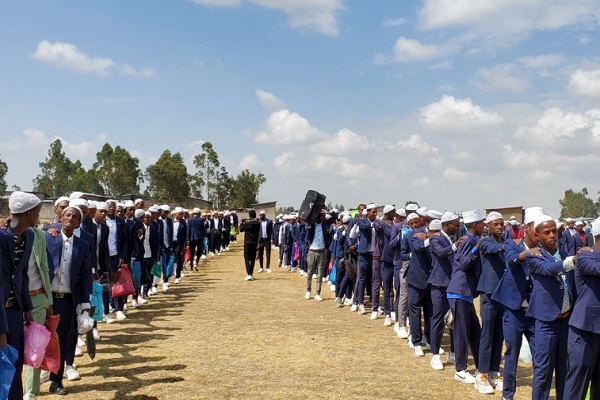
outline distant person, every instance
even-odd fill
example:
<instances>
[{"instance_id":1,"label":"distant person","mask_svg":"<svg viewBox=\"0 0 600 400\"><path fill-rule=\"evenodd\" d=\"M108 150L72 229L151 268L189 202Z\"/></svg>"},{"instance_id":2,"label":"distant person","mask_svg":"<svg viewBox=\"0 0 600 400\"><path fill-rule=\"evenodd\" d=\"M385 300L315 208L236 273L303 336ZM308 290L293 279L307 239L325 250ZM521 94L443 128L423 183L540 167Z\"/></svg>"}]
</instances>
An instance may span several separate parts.
<instances>
[{"instance_id":1,"label":"distant person","mask_svg":"<svg viewBox=\"0 0 600 400\"><path fill-rule=\"evenodd\" d=\"M266 217L266 212L262 210L259 213L260 229L258 243L258 256L260 267L258 272L263 272L263 268L266 263L266 272L271 273L270 265L271 255L271 247L273 243L271 239L273 235L273 222ZM266 260L262 261L264 257Z\"/></svg>"},{"instance_id":2,"label":"distant person","mask_svg":"<svg viewBox=\"0 0 600 400\"><path fill-rule=\"evenodd\" d=\"M253 275L259 236L261 225L259 220L256 219L256 210L249 210L249 220L242 220L240 227L240 232L245 232L244 239L244 257L247 275L244 281L250 281L254 279Z\"/></svg>"}]
</instances>

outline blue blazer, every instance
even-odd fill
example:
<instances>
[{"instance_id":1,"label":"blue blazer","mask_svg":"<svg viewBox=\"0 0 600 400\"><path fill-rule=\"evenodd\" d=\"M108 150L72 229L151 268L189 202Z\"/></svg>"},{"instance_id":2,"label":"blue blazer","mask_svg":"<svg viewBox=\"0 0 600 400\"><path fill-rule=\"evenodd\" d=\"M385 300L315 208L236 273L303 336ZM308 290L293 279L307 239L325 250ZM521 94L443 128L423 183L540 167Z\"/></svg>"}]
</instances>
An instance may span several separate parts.
<instances>
[{"instance_id":1,"label":"blue blazer","mask_svg":"<svg viewBox=\"0 0 600 400\"><path fill-rule=\"evenodd\" d=\"M401 233L402 237L401 242L401 260L404 261L410 261L411 257L411 251L410 242L412 238L413 233L412 229L405 227L404 226Z\"/></svg>"},{"instance_id":2,"label":"blue blazer","mask_svg":"<svg viewBox=\"0 0 600 400\"><path fill-rule=\"evenodd\" d=\"M161 248L171 248L173 243L173 222L171 218L167 216L166 220L167 238L167 242L165 247L164 238L164 219L159 219L157 220L162 229L161 228L161 233L160 240Z\"/></svg>"},{"instance_id":3,"label":"blue blazer","mask_svg":"<svg viewBox=\"0 0 600 400\"><path fill-rule=\"evenodd\" d=\"M400 266L402 262L401 254L402 250L402 227L403 227L402 223L396 223L391 226L389 248L394 251L393 262L394 266Z\"/></svg>"},{"instance_id":4,"label":"blue blazer","mask_svg":"<svg viewBox=\"0 0 600 400\"><path fill-rule=\"evenodd\" d=\"M430 237L430 243L429 248L431 253L432 267L432 271L428 281L432 286L447 288L452 274L452 267L454 260L454 251L452 247L453 243L448 238L442 234Z\"/></svg>"},{"instance_id":5,"label":"blue blazer","mask_svg":"<svg viewBox=\"0 0 600 400\"><path fill-rule=\"evenodd\" d=\"M564 232L559 232L558 237L558 245L560 250L564 252L569 256L575 255L575 242L573 238L567 230L562 231Z\"/></svg>"},{"instance_id":6,"label":"blue blazer","mask_svg":"<svg viewBox=\"0 0 600 400\"><path fill-rule=\"evenodd\" d=\"M475 298L480 294L476 291L481 271L481 262L479 252L474 250L476 245L477 238L471 234L467 234L467 238L458 246L454 259L451 279L447 288L447 292L453 293L468 297Z\"/></svg>"},{"instance_id":7,"label":"blue blazer","mask_svg":"<svg viewBox=\"0 0 600 400\"><path fill-rule=\"evenodd\" d=\"M572 306L574 303L576 288L572 270L564 274L563 261L556 261L545 249L541 249L542 257L527 255L526 260L530 270L530 273L533 284L531 299L526 315L542 321L554 321L561 312L563 302L564 288L564 284L561 275L565 275L569 289L569 296ZM568 256L563 252L560 256L563 260Z\"/></svg>"},{"instance_id":8,"label":"blue blazer","mask_svg":"<svg viewBox=\"0 0 600 400\"><path fill-rule=\"evenodd\" d=\"M266 219L266 230L267 238L270 240L272 240L274 227L272 220L268 219ZM259 222L261 222L261 231L262 229L262 222L259 218ZM260 232L259 235L260 237Z\"/></svg>"},{"instance_id":9,"label":"blue blazer","mask_svg":"<svg viewBox=\"0 0 600 400\"><path fill-rule=\"evenodd\" d=\"M190 241L200 241L204 239L205 233L205 227L204 220L199 217L200 216L195 215L195 216L187 220L187 239Z\"/></svg>"},{"instance_id":10,"label":"blue blazer","mask_svg":"<svg viewBox=\"0 0 600 400\"><path fill-rule=\"evenodd\" d=\"M97 230L96 226L92 222L93 228L87 228L91 231L84 230L83 226L80 226L80 237L84 240L89 244L90 248L95 250L95 247L97 243ZM52 228L58 230L60 235L62 228L62 223L54 223L49 226L48 229ZM97 259L95 251L93 251L91 256L92 258L91 267L95 267L97 264Z\"/></svg>"},{"instance_id":11,"label":"blue blazer","mask_svg":"<svg viewBox=\"0 0 600 400\"><path fill-rule=\"evenodd\" d=\"M144 232L142 240L142 247L141 245L142 256L145 258L151 258L155 260L159 260L160 246L160 240L162 240L159 234L159 229L158 224L151 223L147 226L143 225L144 227ZM145 254L145 250L143 245L148 229L150 232L150 238L149 243L151 254Z\"/></svg>"},{"instance_id":12,"label":"blue blazer","mask_svg":"<svg viewBox=\"0 0 600 400\"><path fill-rule=\"evenodd\" d=\"M504 243L506 268L492 295L493 300L513 310L518 311L522 309L523 300L531 301L529 298L531 293L532 283L529 277L529 268L526 260L522 262L518 259L519 254L526 250L523 239L517 245L513 240L509 240Z\"/></svg>"},{"instance_id":13,"label":"blue blazer","mask_svg":"<svg viewBox=\"0 0 600 400\"><path fill-rule=\"evenodd\" d=\"M346 250L345 245L345 241L344 226L341 226L337 228L336 232L337 236L335 252L334 256L337 258L343 258L345 255Z\"/></svg>"},{"instance_id":14,"label":"blue blazer","mask_svg":"<svg viewBox=\"0 0 600 400\"><path fill-rule=\"evenodd\" d=\"M184 249L186 244L187 236L187 230L188 232L186 221L182 219L179 222L178 229L176 233L175 234L176 239L177 237L178 246L182 249Z\"/></svg>"},{"instance_id":15,"label":"blue blazer","mask_svg":"<svg viewBox=\"0 0 600 400\"><path fill-rule=\"evenodd\" d=\"M585 251L578 255L574 275L575 282L577 290L577 296L569 322L570 325L579 329L600 335L600 249L594 246L592 252Z\"/></svg>"},{"instance_id":16,"label":"blue blazer","mask_svg":"<svg viewBox=\"0 0 600 400\"><path fill-rule=\"evenodd\" d=\"M28 263L31 255L34 239L34 232L30 229L25 230L25 249L19 264L15 266L15 248L14 237L9 229L5 230L0 229L0 255L1 279L0 286L3 293L0 306L0 333L8 333L8 328L4 304L9 297L11 292L14 292L15 298L20 307L23 312L31 311L33 307L29 295Z\"/></svg>"},{"instance_id":17,"label":"blue blazer","mask_svg":"<svg viewBox=\"0 0 600 400\"><path fill-rule=\"evenodd\" d=\"M278 244L279 236L279 232L283 222L279 220L273 224L273 230L272 237L271 239L273 243Z\"/></svg>"},{"instance_id":18,"label":"blue blazer","mask_svg":"<svg viewBox=\"0 0 600 400\"><path fill-rule=\"evenodd\" d=\"M128 251L127 247L128 243L128 229L124 219L118 216L115 216L115 219L117 227L116 237L117 241L117 257L123 259L126 263L130 261L126 257L128 257Z\"/></svg>"},{"instance_id":19,"label":"blue blazer","mask_svg":"<svg viewBox=\"0 0 600 400\"><path fill-rule=\"evenodd\" d=\"M127 263L132 258L136 258L136 260L140 260L143 256L143 250L139 249L143 246L143 242L139 239L138 232L139 229L143 229L143 222L139 219L133 218L129 220L125 220L128 230L128 257L126 260Z\"/></svg>"},{"instance_id":20,"label":"blue blazer","mask_svg":"<svg viewBox=\"0 0 600 400\"><path fill-rule=\"evenodd\" d=\"M79 304L90 302L90 296L92 277L91 278L92 260L92 249L89 243L83 239L73 235L73 251L70 269L70 284L74 308ZM46 238L50 277L50 282L53 281L55 272L60 268L63 244L62 234L59 234L56 238L47 233Z\"/></svg>"},{"instance_id":21,"label":"blue blazer","mask_svg":"<svg viewBox=\"0 0 600 400\"><path fill-rule=\"evenodd\" d=\"M329 219L325 219L321 224L325 243L325 248L329 248L332 240L332 236L328 233L331 226L337 219L337 214L333 214ZM309 244L313 242L316 226L315 222L307 226L308 228L306 234L306 240ZM299 225L293 228L293 233L295 236L294 241L298 241L300 232L299 231Z\"/></svg>"},{"instance_id":22,"label":"blue blazer","mask_svg":"<svg viewBox=\"0 0 600 400\"><path fill-rule=\"evenodd\" d=\"M107 225L103 222L97 226L97 229L100 229L100 241L101 242L97 243L98 249L98 271L96 271L99 275L109 272L110 261L108 243L109 229Z\"/></svg>"},{"instance_id":23,"label":"blue blazer","mask_svg":"<svg viewBox=\"0 0 600 400\"><path fill-rule=\"evenodd\" d=\"M346 240L348 244L348 247L353 246L357 243L358 238L351 239L349 234L346 235ZM348 233L350 232L352 228L361 218L353 218L349 221L348 228Z\"/></svg>"},{"instance_id":24,"label":"blue blazer","mask_svg":"<svg viewBox=\"0 0 600 400\"><path fill-rule=\"evenodd\" d=\"M506 266L505 254L503 248L504 242L497 242L493 237L485 237L480 242L481 265L482 270L477 289L479 293L493 294L500 280L504 273Z\"/></svg>"},{"instance_id":25,"label":"blue blazer","mask_svg":"<svg viewBox=\"0 0 600 400\"><path fill-rule=\"evenodd\" d=\"M421 289L427 288L429 284L428 281L432 268L431 253L428 247L425 248L424 241L415 236L416 233L426 233L425 226L414 230L410 240L410 245L411 253L410 264L407 272L406 281L411 286Z\"/></svg>"},{"instance_id":26,"label":"blue blazer","mask_svg":"<svg viewBox=\"0 0 600 400\"><path fill-rule=\"evenodd\" d=\"M376 242L374 256L379 256L381 261L392 264L394 260L394 248L390 247L391 232L393 224L388 225L384 223L380 219L376 219L373 224L375 230L376 236Z\"/></svg>"},{"instance_id":27,"label":"blue blazer","mask_svg":"<svg viewBox=\"0 0 600 400\"><path fill-rule=\"evenodd\" d=\"M371 221L367 218L363 218L356 221L359 227L358 244L357 253L367 253L370 251L373 238L372 231L372 226Z\"/></svg>"},{"instance_id":28,"label":"blue blazer","mask_svg":"<svg viewBox=\"0 0 600 400\"><path fill-rule=\"evenodd\" d=\"M573 254L576 254L579 249L585 246L584 245L584 244L580 237L578 233L574 234L576 235L571 236L574 242L574 250Z\"/></svg>"}]
</instances>

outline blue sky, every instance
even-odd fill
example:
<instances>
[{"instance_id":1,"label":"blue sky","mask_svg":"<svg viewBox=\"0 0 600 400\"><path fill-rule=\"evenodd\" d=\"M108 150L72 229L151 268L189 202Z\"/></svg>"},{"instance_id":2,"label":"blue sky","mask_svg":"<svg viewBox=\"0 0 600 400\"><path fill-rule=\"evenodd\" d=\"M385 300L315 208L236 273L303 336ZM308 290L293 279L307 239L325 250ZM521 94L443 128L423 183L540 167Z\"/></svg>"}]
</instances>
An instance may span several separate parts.
<instances>
[{"instance_id":1,"label":"blue sky","mask_svg":"<svg viewBox=\"0 0 600 400\"><path fill-rule=\"evenodd\" d=\"M443 211L518 205L540 205L555 214L564 189L587 187L593 195L600 189L592 167L600 146L600 60L598 56L600 1L478 0L376 1L318 0L173 0L168 1L44 2L5 2L0 13L0 74L0 158L9 164L8 184L30 189L51 141L60 136L68 156L90 167L104 142L121 145L139 157L142 168L154 162L165 148L182 153L193 173L192 159L203 140L212 142L227 170L234 175L244 168L263 172L268 179L260 194L261 200L276 200L282 205L298 206L309 187L322 191L334 203L372 202L402 204L409 198Z\"/></svg>"}]
</instances>

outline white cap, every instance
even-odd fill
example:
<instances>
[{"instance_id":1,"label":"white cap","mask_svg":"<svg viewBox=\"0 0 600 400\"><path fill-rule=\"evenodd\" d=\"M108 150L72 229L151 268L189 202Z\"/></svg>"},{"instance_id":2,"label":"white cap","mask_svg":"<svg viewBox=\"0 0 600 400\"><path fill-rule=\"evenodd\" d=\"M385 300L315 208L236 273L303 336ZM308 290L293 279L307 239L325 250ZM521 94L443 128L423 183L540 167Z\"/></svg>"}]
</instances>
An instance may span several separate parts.
<instances>
[{"instance_id":1,"label":"white cap","mask_svg":"<svg viewBox=\"0 0 600 400\"><path fill-rule=\"evenodd\" d=\"M427 216L427 207L421 207L417 209L416 212L419 215L425 217Z\"/></svg>"},{"instance_id":2,"label":"white cap","mask_svg":"<svg viewBox=\"0 0 600 400\"><path fill-rule=\"evenodd\" d=\"M414 203L410 203L406 205L405 208L407 212L410 211L415 211L420 207L416 204Z\"/></svg>"},{"instance_id":3,"label":"white cap","mask_svg":"<svg viewBox=\"0 0 600 400\"><path fill-rule=\"evenodd\" d=\"M57 207L59 203L64 202L62 201L66 201L68 202L70 200L69 197L65 196L61 196L54 202L54 206Z\"/></svg>"},{"instance_id":4,"label":"white cap","mask_svg":"<svg viewBox=\"0 0 600 400\"><path fill-rule=\"evenodd\" d=\"M385 205L383 211L384 214L391 212L395 210L395 207L392 205Z\"/></svg>"},{"instance_id":5,"label":"white cap","mask_svg":"<svg viewBox=\"0 0 600 400\"><path fill-rule=\"evenodd\" d=\"M122 202L117 202L116 204L117 208L125 208L125 204Z\"/></svg>"},{"instance_id":6,"label":"white cap","mask_svg":"<svg viewBox=\"0 0 600 400\"><path fill-rule=\"evenodd\" d=\"M559 229L564 225L560 220L556 219L555 220L555 224L556 222L557 229Z\"/></svg>"},{"instance_id":7,"label":"white cap","mask_svg":"<svg viewBox=\"0 0 600 400\"><path fill-rule=\"evenodd\" d=\"M72 192L69 197L70 200L77 199L81 198L84 194L83 192L77 191L76 192Z\"/></svg>"},{"instance_id":8,"label":"white cap","mask_svg":"<svg viewBox=\"0 0 600 400\"><path fill-rule=\"evenodd\" d=\"M442 223L455 220L457 220L460 218L455 214L451 212L447 211L442 215L441 220Z\"/></svg>"},{"instance_id":9,"label":"white cap","mask_svg":"<svg viewBox=\"0 0 600 400\"><path fill-rule=\"evenodd\" d=\"M339 210L335 208L332 210L332 212L337 214L338 212L339 214Z\"/></svg>"},{"instance_id":10,"label":"white cap","mask_svg":"<svg viewBox=\"0 0 600 400\"><path fill-rule=\"evenodd\" d=\"M583 221L579 220L578 219L575 223L575 226L579 226L579 225L583 226L584 225Z\"/></svg>"},{"instance_id":11,"label":"white cap","mask_svg":"<svg viewBox=\"0 0 600 400\"><path fill-rule=\"evenodd\" d=\"M88 203L88 208L91 209L97 209L97 203L95 201L89 200Z\"/></svg>"},{"instance_id":12,"label":"white cap","mask_svg":"<svg viewBox=\"0 0 600 400\"><path fill-rule=\"evenodd\" d=\"M467 224L482 221L485 219L483 215L483 212L479 209L475 209L477 210L472 210L463 212L462 217L463 215L464 223Z\"/></svg>"},{"instance_id":13,"label":"white cap","mask_svg":"<svg viewBox=\"0 0 600 400\"><path fill-rule=\"evenodd\" d=\"M365 209L362 211L362 215L367 215L367 209Z\"/></svg>"},{"instance_id":14,"label":"white cap","mask_svg":"<svg viewBox=\"0 0 600 400\"><path fill-rule=\"evenodd\" d=\"M106 202L96 202L96 209L99 210L103 210L107 211L108 210L108 206Z\"/></svg>"},{"instance_id":15,"label":"white cap","mask_svg":"<svg viewBox=\"0 0 600 400\"><path fill-rule=\"evenodd\" d=\"M327 210L323 209L321 209L320 212L320 214L327 214Z\"/></svg>"},{"instance_id":16,"label":"white cap","mask_svg":"<svg viewBox=\"0 0 600 400\"><path fill-rule=\"evenodd\" d=\"M135 208L135 204L132 200L128 200L124 203L124 207L127 208Z\"/></svg>"},{"instance_id":17,"label":"white cap","mask_svg":"<svg viewBox=\"0 0 600 400\"><path fill-rule=\"evenodd\" d=\"M534 206L536 207L530 207L525 209L525 214L524 223L527 225L535 221L536 217L540 215L544 215L545 213L542 207Z\"/></svg>"},{"instance_id":18,"label":"white cap","mask_svg":"<svg viewBox=\"0 0 600 400\"><path fill-rule=\"evenodd\" d=\"M169 211L171 210L169 205L164 204L159 207L159 208L164 211Z\"/></svg>"},{"instance_id":19,"label":"white cap","mask_svg":"<svg viewBox=\"0 0 600 400\"><path fill-rule=\"evenodd\" d=\"M69 206L73 206L80 207L82 206L88 208L88 204L87 200L79 198L74 198L69 201Z\"/></svg>"},{"instance_id":20,"label":"white cap","mask_svg":"<svg viewBox=\"0 0 600 400\"><path fill-rule=\"evenodd\" d=\"M173 213L177 214L178 213L183 213L184 211L185 210L181 207L175 207L175 208L173 212Z\"/></svg>"},{"instance_id":21,"label":"white cap","mask_svg":"<svg viewBox=\"0 0 600 400\"><path fill-rule=\"evenodd\" d=\"M196 208L193 208L192 213L195 214L200 214L200 209L198 207L194 207Z\"/></svg>"},{"instance_id":22,"label":"white cap","mask_svg":"<svg viewBox=\"0 0 600 400\"><path fill-rule=\"evenodd\" d=\"M281 213L276 216L277 219L281 219L283 217L283 213L282 215Z\"/></svg>"},{"instance_id":23,"label":"white cap","mask_svg":"<svg viewBox=\"0 0 600 400\"><path fill-rule=\"evenodd\" d=\"M114 203L116 206L117 202L117 201L113 199L110 199L106 200L106 202L107 204Z\"/></svg>"},{"instance_id":24,"label":"white cap","mask_svg":"<svg viewBox=\"0 0 600 400\"><path fill-rule=\"evenodd\" d=\"M489 223L492 221L499 219L503 219L503 217L501 213L495 211L491 211L487 216L485 220L485 223Z\"/></svg>"},{"instance_id":25,"label":"white cap","mask_svg":"<svg viewBox=\"0 0 600 400\"><path fill-rule=\"evenodd\" d=\"M598 218L592 222L591 227L591 232L594 237L600 235L600 218Z\"/></svg>"},{"instance_id":26,"label":"white cap","mask_svg":"<svg viewBox=\"0 0 600 400\"><path fill-rule=\"evenodd\" d=\"M145 211L144 215L151 216L151 212L149 211Z\"/></svg>"},{"instance_id":27,"label":"white cap","mask_svg":"<svg viewBox=\"0 0 600 400\"><path fill-rule=\"evenodd\" d=\"M351 221L351 216L347 214L343 216L342 221L344 224L349 223L350 219Z\"/></svg>"},{"instance_id":28,"label":"white cap","mask_svg":"<svg viewBox=\"0 0 600 400\"><path fill-rule=\"evenodd\" d=\"M367 205L366 210L368 210L373 209L378 207L379 206L375 203L371 203Z\"/></svg>"},{"instance_id":29,"label":"white cap","mask_svg":"<svg viewBox=\"0 0 600 400\"><path fill-rule=\"evenodd\" d=\"M574 220L571 218L569 217L564 220L569 223L569 222L573 222Z\"/></svg>"},{"instance_id":30,"label":"white cap","mask_svg":"<svg viewBox=\"0 0 600 400\"><path fill-rule=\"evenodd\" d=\"M143 199L139 198L135 200L134 203L136 205L140 203L144 202Z\"/></svg>"},{"instance_id":31,"label":"white cap","mask_svg":"<svg viewBox=\"0 0 600 400\"><path fill-rule=\"evenodd\" d=\"M436 210L428 210L426 214L427 217L434 219L442 219L440 218L444 215L442 213Z\"/></svg>"},{"instance_id":32,"label":"white cap","mask_svg":"<svg viewBox=\"0 0 600 400\"><path fill-rule=\"evenodd\" d=\"M429 224L429 225L428 229L431 231L438 231L442 229L442 225L441 220L437 219L433 219Z\"/></svg>"},{"instance_id":33,"label":"white cap","mask_svg":"<svg viewBox=\"0 0 600 400\"><path fill-rule=\"evenodd\" d=\"M141 218L145 215L145 211L141 209L136 209L134 216L137 218Z\"/></svg>"},{"instance_id":34,"label":"white cap","mask_svg":"<svg viewBox=\"0 0 600 400\"><path fill-rule=\"evenodd\" d=\"M401 207L398 211L397 209L397 214L402 217L406 217L407 216L406 209L402 208Z\"/></svg>"},{"instance_id":35,"label":"white cap","mask_svg":"<svg viewBox=\"0 0 600 400\"><path fill-rule=\"evenodd\" d=\"M554 219L550 216L545 214L541 214L537 216L536 217L534 221L534 229L538 227L541 224L550 221L554 221Z\"/></svg>"},{"instance_id":36,"label":"white cap","mask_svg":"<svg viewBox=\"0 0 600 400\"><path fill-rule=\"evenodd\" d=\"M259 215L266 215L266 212L264 210L260 210L259 213Z\"/></svg>"},{"instance_id":37,"label":"white cap","mask_svg":"<svg viewBox=\"0 0 600 400\"><path fill-rule=\"evenodd\" d=\"M64 209L62 213L63 216L65 214L67 210L72 209L76 210L79 214L80 216L80 220L83 220L83 213L81 209L77 206L73 205L70 205ZM79 199L74 199L77 200Z\"/></svg>"},{"instance_id":38,"label":"white cap","mask_svg":"<svg viewBox=\"0 0 600 400\"><path fill-rule=\"evenodd\" d=\"M155 205L151 206L148 210L149 211L152 213L157 213L159 211L159 207Z\"/></svg>"},{"instance_id":39,"label":"white cap","mask_svg":"<svg viewBox=\"0 0 600 400\"><path fill-rule=\"evenodd\" d=\"M31 210L39 205L41 201L36 195L19 191L14 191L11 195L9 199L9 207L11 214L21 214Z\"/></svg>"},{"instance_id":40,"label":"white cap","mask_svg":"<svg viewBox=\"0 0 600 400\"><path fill-rule=\"evenodd\" d=\"M514 226L518 224L518 221L515 219L510 219L509 222L510 225Z\"/></svg>"},{"instance_id":41,"label":"white cap","mask_svg":"<svg viewBox=\"0 0 600 400\"><path fill-rule=\"evenodd\" d=\"M409 222L414 219L418 219L419 217L416 213L412 213L407 216L407 222Z\"/></svg>"}]
</instances>

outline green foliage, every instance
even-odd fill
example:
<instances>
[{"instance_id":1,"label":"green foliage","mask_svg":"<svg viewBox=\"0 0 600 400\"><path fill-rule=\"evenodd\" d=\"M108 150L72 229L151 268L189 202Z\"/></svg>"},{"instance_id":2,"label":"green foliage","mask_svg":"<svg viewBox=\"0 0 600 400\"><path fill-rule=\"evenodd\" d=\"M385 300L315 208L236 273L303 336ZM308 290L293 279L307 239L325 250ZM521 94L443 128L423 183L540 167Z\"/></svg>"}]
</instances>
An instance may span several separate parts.
<instances>
[{"instance_id":1,"label":"green foliage","mask_svg":"<svg viewBox=\"0 0 600 400\"><path fill-rule=\"evenodd\" d=\"M563 219L569 217L575 218L580 217L585 217L594 218L598 217L598 211L597 206L592 199L588 197L588 193L587 188L583 188L580 192L575 192L571 189L566 190L564 193L564 198L558 201L561 207L560 219Z\"/></svg>"},{"instance_id":2,"label":"green foliage","mask_svg":"<svg viewBox=\"0 0 600 400\"><path fill-rule=\"evenodd\" d=\"M236 176L232 181L232 185L230 195L230 206L234 208L242 208L249 207L258 202L258 197L260 186L267 181L263 174L259 172L258 174L252 173L247 169L246 169Z\"/></svg>"},{"instance_id":3,"label":"green foliage","mask_svg":"<svg viewBox=\"0 0 600 400\"><path fill-rule=\"evenodd\" d=\"M214 149L211 142L204 142L202 145L202 153L198 154L194 157L193 162L198 171L191 177L194 196L204 199L211 199L211 192L218 183L214 181L219 178L219 171L220 163L218 155Z\"/></svg>"},{"instance_id":4,"label":"green foliage","mask_svg":"<svg viewBox=\"0 0 600 400\"><path fill-rule=\"evenodd\" d=\"M0 194L4 194L5 191L7 187L7 184L5 178L7 174L8 170L8 168L7 164L0 159Z\"/></svg>"},{"instance_id":5,"label":"green foliage","mask_svg":"<svg viewBox=\"0 0 600 400\"><path fill-rule=\"evenodd\" d=\"M229 175L225 168L226 167L221 167L218 171L214 180L210 185L211 187L209 201L213 202L214 208L224 210L229 203L231 191L232 183L233 179Z\"/></svg>"},{"instance_id":6,"label":"green foliage","mask_svg":"<svg viewBox=\"0 0 600 400\"><path fill-rule=\"evenodd\" d=\"M172 154L169 150L165 150L155 164L149 166L146 170L146 175L148 182L148 190L154 198L163 203L172 204L182 198L190 195L189 175L183 159L179 152Z\"/></svg>"},{"instance_id":7,"label":"green foliage","mask_svg":"<svg viewBox=\"0 0 600 400\"><path fill-rule=\"evenodd\" d=\"M69 193L76 190L84 191L87 189L81 184L86 180L82 178L85 172L79 161L74 163L68 158L63 150L61 139L56 139L50 146L47 157L44 162L39 163L41 172L34 180L34 191L38 191L46 193L51 196L58 197Z\"/></svg>"},{"instance_id":8,"label":"green foliage","mask_svg":"<svg viewBox=\"0 0 600 400\"><path fill-rule=\"evenodd\" d=\"M287 207L283 207L277 208L277 214L287 214L291 213L295 211L295 208L292 206L285 206Z\"/></svg>"},{"instance_id":9,"label":"green foliage","mask_svg":"<svg viewBox=\"0 0 600 400\"><path fill-rule=\"evenodd\" d=\"M140 185L143 181L143 177L142 172L139 167L139 159L133 156L124 148L117 146L113 149L109 143L105 143L101 151L96 154L97 161L93 164L93 174L90 176L97 179L98 184L95 189L99 186L103 188L102 192L115 197L120 197L126 194L137 194L140 190ZM94 193L99 193L97 189Z\"/></svg>"}]
</instances>

